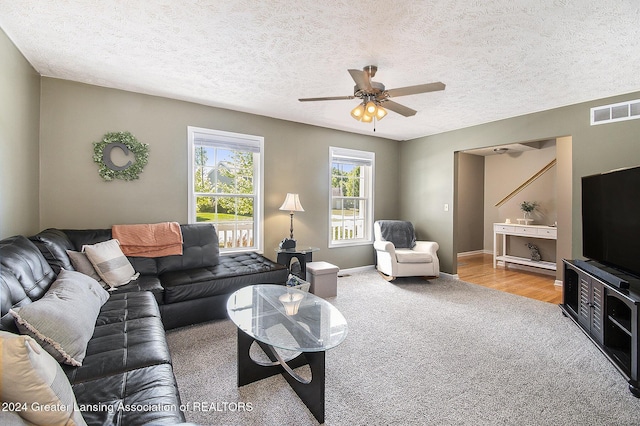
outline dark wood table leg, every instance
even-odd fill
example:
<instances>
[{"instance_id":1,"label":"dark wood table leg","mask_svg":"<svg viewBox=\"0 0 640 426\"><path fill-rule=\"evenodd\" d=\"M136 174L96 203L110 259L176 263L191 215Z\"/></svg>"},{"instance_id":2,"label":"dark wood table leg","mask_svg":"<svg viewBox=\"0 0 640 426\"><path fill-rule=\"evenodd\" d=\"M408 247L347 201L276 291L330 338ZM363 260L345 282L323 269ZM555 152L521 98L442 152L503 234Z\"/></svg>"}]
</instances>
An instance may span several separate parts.
<instances>
[{"instance_id":1,"label":"dark wood table leg","mask_svg":"<svg viewBox=\"0 0 640 426\"><path fill-rule=\"evenodd\" d=\"M290 270L290 272L304 280L306 280L306 263L312 261L312 253L310 252L305 253L295 252L281 252L277 254L277 263L284 265ZM297 259L301 270L294 273L291 269L291 262L293 258Z\"/></svg>"},{"instance_id":2,"label":"dark wood table leg","mask_svg":"<svg viewBox=\"0 0 640 426\"><path fill-rule=\"evenodd\" d=\"M301 353L296 357L288 361L284 360L272 346L256 341L270 359L271 363L258 363L250 357L250 349L254 339L238 328L238 336L237 377L238 387L279 374L281 374L319 422L324 424L325 412L325 351ZM311 380L305 380L296 374L292 369L308 364L311 371Z\"/></svg>"},{"instance_id":3,"label":"dark wood table leg","mask_svg":"<svg viewBox=\"0 0 640 426\"><path fill-rule=\"evenodd\" d=\"M237 379L238 387L240 387L271 376L280 374L282 370L279 365L266 366L257 364L250 356L250 349L252 344L255 340L240 329L238 327L237 352Z\"/></svg>"},{"instance_id":4,"label":"dark wood table leg","mask_svg":"<svg viewBox=\"0 0 640 426\"><path fill-rule=\"evenodd\" d=\"M298 395L319 423L324 423L325 417L325 352L305 352L298 357L305 357L311 370L311 380L306 383L301 381L297 378L287 372L283 371L282 374L292 388Z\"/></svg>"}]
</instances>

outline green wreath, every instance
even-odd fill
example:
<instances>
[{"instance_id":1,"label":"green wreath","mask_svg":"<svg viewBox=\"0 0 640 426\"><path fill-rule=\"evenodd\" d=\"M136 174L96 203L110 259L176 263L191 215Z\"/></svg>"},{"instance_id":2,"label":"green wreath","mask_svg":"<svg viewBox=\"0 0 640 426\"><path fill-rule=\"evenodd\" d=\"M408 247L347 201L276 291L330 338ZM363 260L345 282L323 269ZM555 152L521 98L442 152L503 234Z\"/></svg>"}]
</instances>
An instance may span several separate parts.
<instances>
[{"instance_id":1,"label":"green wreath","mask_svg":"<svg viewBox=\"0 0 640 426\"><path fill-rule=\"evenodd\" d=\"M94 142L94 152L93 159L95 163L99 164L99 175L106 181L111 181L115 179L121 179L127 181L138 179L140 174L148 162L148 144L142 144L129 132L112 132L104 135L103 139L99 142ZM135 155L135 162L129 161L125 166L117 166L111 161L110 156L111 150L115 148L119 148L123 150L125 154L128 154L127 150Z\"/></svg>"}]
</instances>

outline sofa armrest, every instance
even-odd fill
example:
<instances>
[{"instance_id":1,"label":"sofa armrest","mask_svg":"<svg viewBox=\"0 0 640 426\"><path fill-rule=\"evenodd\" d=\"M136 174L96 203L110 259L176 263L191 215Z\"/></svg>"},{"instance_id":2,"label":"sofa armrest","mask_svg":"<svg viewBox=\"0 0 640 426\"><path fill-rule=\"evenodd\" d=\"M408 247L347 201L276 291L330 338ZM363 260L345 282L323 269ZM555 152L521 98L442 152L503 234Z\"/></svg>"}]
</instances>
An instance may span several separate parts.
<instances>
[{"instance_id":1,"label":"sofa armrest","mask_svg":"<svg viewBox=\"0 0 640 426\"><path fill-rule=\"evenodd\" d=\"M437 255L437 250L439 249L439 245L437 242L425 241L416 241L416 245L413 250L419 249L419 250L428 252L432 257L432 264L434 273L432 274L439 277L440 271L439 259Z\"/></svg>"},{"instance_id":2,"label":"sofa armrest","mask_svg":"<svg viewBox=\"0 0 640 426\"><path fill-rule=\"evenodd\" d=\"M379 241L374 241L374 242L373 246L376 251L380 251L387 252L391 254L395 254L395 247L393 243L388 241L377 240Z\"/></svg>"},{"instance_id":3,"label":"sofa armrest","mask_svg":"<svg viewBox=\"0 0 640 426\"><path fill-rule=\"evenodd\" d=\"M438 249L439 249L439 245L437 242L425 241L416 241L416 245L413 248L413 250L422 252L426 252L430 254L435 257Z\"/></svg>"}]
</instances>

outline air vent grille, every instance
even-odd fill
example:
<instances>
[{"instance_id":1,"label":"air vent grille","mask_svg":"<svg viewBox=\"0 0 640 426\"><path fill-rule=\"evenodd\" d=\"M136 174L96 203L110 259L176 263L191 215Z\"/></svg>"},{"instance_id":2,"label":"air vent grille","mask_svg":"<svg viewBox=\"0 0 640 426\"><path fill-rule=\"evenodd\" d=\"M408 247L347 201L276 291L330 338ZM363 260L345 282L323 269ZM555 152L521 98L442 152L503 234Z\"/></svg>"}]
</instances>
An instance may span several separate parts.
<instances>
[{"instance_id":1,"label":"air vent grille","mask_svg":"<svg viewBox=\"0 0 640 426\"><path fill-rule=\"evenodd\" d=\"M636 100L591 108L591 125L603 124L608 123L633 119L640 119L640 100Z\"/></svg>"}]
</instances>

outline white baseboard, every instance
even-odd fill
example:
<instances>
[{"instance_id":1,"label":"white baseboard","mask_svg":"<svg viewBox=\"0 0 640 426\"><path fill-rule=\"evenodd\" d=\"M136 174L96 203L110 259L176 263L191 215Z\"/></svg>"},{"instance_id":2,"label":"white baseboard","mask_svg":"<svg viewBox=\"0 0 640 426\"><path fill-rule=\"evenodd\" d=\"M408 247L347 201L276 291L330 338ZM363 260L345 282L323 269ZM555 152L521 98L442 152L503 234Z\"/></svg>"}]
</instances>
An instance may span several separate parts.
<instances>
[{"instance_id":1,"label":"white baseboard","mask_svg":"<svg viewBox=\"0 0 640 426\"><path fill-rule=\"evenodd\" d=\"M338 275L339 276L349 275L355 273L363 272L375 269L375 265L367 265L359 267L342 269L339 270Z\"/></svg>"},{"instance_id":2,"label":"white baseboard","mask_svg":"<svg viewBox=\"0 0 640 426\"><path fill-rule=\"evenodd\" d=\"M457 258L471 256L481 254L493 254L493 251L487 250L477 250L473 251L463 252L457 253Z\"/></svg>"},{"instance_id":3,"label":"white baseboard","mask_svg":"<svg viewBox=\"0 0 640 426\"><path fill-rule=\"evenodd\" d=\"M451 274L443 272L440 272L440 276L445 276L451 279L458 280L460 279L458 274Z\"/></svg>"}]
</instances>

